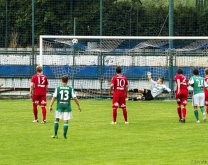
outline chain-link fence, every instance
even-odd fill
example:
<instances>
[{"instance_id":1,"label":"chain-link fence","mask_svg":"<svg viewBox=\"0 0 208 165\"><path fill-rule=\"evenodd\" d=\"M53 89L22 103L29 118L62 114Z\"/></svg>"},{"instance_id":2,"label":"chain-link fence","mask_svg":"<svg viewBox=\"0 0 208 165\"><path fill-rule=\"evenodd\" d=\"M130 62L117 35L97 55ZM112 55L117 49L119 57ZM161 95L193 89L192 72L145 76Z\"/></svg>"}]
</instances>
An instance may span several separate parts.
<instances>
[{"instance_id":1,"label":"chain-link fence","mask_svg":"<svg viewBox=\"0 0 208 165\"><path fill-rule=\"evenodd\" d=\"M39 35L73 35L74 33L77 35L92 35L137 36L168 36L168 29L169 11L168 2L164 0L93 0L43 0L34 0L30 1L24 0L0 0L0 47L8 47L12 48L21 47L31 47L32 41L32 37L34 37L35 44L38 48L38 43ZM201 36L208 35L207 31L208 27L207 18L208 20L208 0L182 0L180 1L175 1L174 8L174 18L170 18L174 20L174 36ZM32 34L32 14L34 14L34 36ZM32 13L32 6L34 6L34 13Z\"/></svg>"}]
</instances>

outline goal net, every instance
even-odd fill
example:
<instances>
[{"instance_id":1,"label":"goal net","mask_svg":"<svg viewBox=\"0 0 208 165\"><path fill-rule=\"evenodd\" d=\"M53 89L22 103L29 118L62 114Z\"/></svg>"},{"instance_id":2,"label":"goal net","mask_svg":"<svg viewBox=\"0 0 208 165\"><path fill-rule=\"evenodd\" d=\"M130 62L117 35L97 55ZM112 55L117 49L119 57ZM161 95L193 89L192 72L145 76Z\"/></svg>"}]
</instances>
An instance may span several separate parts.
<instances>
[{"instance_id":1,"label":"goal net","mask_svg":"<svg viewBox=\"0 0 208 165\"><path fill-rule=\"evenodd\" d=\"M200 75L204 76L204 70L208 63L208 37L158 37L152 36L147 37L103 36L40 36L40 54L37 58L38 63L43 66L43 71L49 79L49 87L53 89L58 85L60 85L60 77L67 74L70 78L69 84L76 90L78 97L93 98L109 97L108 90L111 82L111 78L115 75L115 70L116 66L122 66L122 73L129 79L129 88L150 88L150 84L147 80L147 72L151 72L154 80L155 80L159 77L165 77L165 84L174 90L174 83L173 78L178 68L182 68L184 70L184 74L189 78L192 74L192 70L195 68L199 69Z\"/></svg>"}]
</instances>

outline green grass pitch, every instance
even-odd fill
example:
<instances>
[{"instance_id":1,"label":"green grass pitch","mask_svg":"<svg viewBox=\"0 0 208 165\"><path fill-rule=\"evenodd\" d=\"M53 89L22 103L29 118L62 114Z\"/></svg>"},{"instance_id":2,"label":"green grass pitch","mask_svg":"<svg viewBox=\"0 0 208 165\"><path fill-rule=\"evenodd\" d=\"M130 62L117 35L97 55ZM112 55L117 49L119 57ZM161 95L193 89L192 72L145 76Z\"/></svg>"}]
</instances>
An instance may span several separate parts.
<instances>
[{"instance_id":1,"label":"green grass pitch","mask_svg":"<svg viewBox=\"0 0 208 165\"><path fill-rule=\"evenodd\" d=\"M73 120L70 121L69 126L68 139L66 140L62 137L63 129L62 131L63 121L60 122L59 131L59 139L53 139L49 136L53 135L53 124L54 112L47 114L47 125L32 123L33 117L31 109L32 105L30 100L0 100L0 112L1 116L0 125L0 164L5 165L96 165L173 165L208 164L208 123L204 123L196 124L190 101L187 108L187 122L184 124L178 122L175 102L161 102L157 101L149 102L139 102L127 101L128 116L129 120L129 125L124 125L122 111L118 109L118 114L117 125L111 125L111 101L107 100L101 101L97 100L80 100L83 111L80 113L73 102ZM41 117L41 112L39 107L39 117ZM199 112L201 120L202 118L201 112Z\"/></svg>"}]
</instances>

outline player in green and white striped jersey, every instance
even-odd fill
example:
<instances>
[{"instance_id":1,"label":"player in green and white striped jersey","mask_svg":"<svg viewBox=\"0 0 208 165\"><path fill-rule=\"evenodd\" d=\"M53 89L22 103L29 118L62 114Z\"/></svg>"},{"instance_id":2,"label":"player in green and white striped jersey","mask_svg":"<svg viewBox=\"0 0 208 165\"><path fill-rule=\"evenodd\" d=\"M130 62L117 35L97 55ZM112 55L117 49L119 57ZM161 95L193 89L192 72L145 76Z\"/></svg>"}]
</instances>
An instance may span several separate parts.
<instances>
[{"instance_id":1,"label":"player in green and white striped jersey","mask_svg":"<svg viewBox=\"0 0 208 165\"><path fill-rule=\"evenodd\" d=\"M196 120L197 123L200 123L198 112L198 106L199 106L201 111L203 115L203 120L206 121L206 112L204 107L205 101L204 88L203 90L204 86L204 78L200 76L199 75L199 71L196 69L194 69L193 72L193 76L190 78L189 83L193 88L193 91L192 104L194 108L194 113Z\"/></svg>"},{"instance_id":2,"label":"player in green and white striped jersey","mask_svg":"<svg viewBox=\"0 0 208 165\"><path fill-rule=\"evenodd\" d=\"M59 120L63 118L64 120L64 126L63 128L64 132L64 136L65 140L67 138L68 124L68 120L72 118L72 110L70 100L73 99L77 105L79 110L81 111L80 105L78 100L76 96L73 91L72 87L71 87L67 85L68 79L68 77L67 76L63 76L61 80L62 80L62 85L56 88L51 101L49 110L52 111L52 107L54 102L55 102L55 99L57 99L57 104L55 116L54 129L54 136L51 137L56 138L58 138L57 133L58 133L59 121Z\"/></svg>"}]
</instances>

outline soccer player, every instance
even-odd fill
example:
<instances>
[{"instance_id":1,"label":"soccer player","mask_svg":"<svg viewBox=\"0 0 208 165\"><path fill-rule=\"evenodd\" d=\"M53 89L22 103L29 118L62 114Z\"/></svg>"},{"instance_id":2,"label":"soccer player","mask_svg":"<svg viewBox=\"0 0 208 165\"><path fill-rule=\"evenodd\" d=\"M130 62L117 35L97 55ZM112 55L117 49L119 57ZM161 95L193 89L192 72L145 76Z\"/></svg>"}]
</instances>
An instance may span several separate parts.
<instances>
[{"instance_id":1,"label":"soccer player","mask_svg":"<svg viewBox=\"0 0 208 165\"><path fill-rule=\"evenodd\" d=\"M116 69L116 75L112 77L110 88L110 94L113 95L112 104L112 113L113 119L112 124L116 124L117 113L117 109L120 108L123 110L123 113L125 124L128 124L127 116L126 101L127 94L128 88L128 82L127 78L123 75L121 74L122 70L121 67L118 66Z\"/></svg>"},{"instance_id":2,"label":"soccer player","mask_svg":"<svg viewBox=\"0 0 208 165\"><path fill-rule=\"evenodd\" d=\"M52 107L54 102L55 102L55 99L57 99L57 103L55 115L54 128L54 136L53 134L52 138L58 138L58 132L59 124L59 120L63 118L64 122L63 131L64 129L64 138L67 139L68 124L68 120L71 119L72 119L72 110L70 100L73 99L77 105L79 110L81 111L79 101L76 96L72 88L73 87L71 87L67 85L68 81L68 77L67 76L63 76L61 80L62 85L55 88L55 91L53 95L52 99L50 103L50 108L49 106L50 111L52 111Z\"/></svg>"},{"instance_id":3,"label":"soccer player","mask_svg":"<svg viewBox=\"0 0 208 165\"><path fill-rule=\"evenodd\" d=\"M205 88L204 86L205 100L206 112L208 115L208 68L206 68L205 71L204 83L206 84L204 84Z\"/></svg>"},{"instance_id":4,"label":"soccer player","mask_svg":"<svg viewBox=\"0 0 208 165\"><path fill-rule=\"evenodd\" d=\"M167 87L164 83L164 79L163 77L159 77L157 80L157 81L152 80L151 75L150 71L149 73L148 71L147 77L151 84L151 90L149 89L142 89L144 88L138 89L130 89L129 92L141 93L142 95L141 99L143 100L152 100L158 96L164 91L171 92L171 89ZM134 98L135 101L140 99L141 98Z\"/></svg>"},{"instance_id":5,"label":"soccer player","mask_svg":"<svg viewBox=\"0 0 208 165\"><path fill-rule=\"evenodd\" d=\"M206 121L206 112L204 107L205 101L204 88L203 90L204 84L204 78L200 76L199 75L199 71L196 69L194 69L193 72L193 76L190 78L189 83L193 88L193 91L192 104L194 108L194 113L196 120L197 123L200 123L198 112L198 106L199 106L203 116L203 120Z\"/></svg>"},{"instance_id":6,"label":"soccer player","mask_svg":"<svg viewBox=\"0 0 208 165\"><path fill-rule=\"evenodd\" d=\"M38 113L37 106L40 105L42 109L42 121L41 123L45 124L46 122L46 94L48 90L48 82L47 77L43 74L42 73L42 66L37 66L36 68L37 74L33 75L31 80L30 87L30 95L32 99L33 105L34 121L32 122L37 123L38 121Z\"/></svg>"},{"instance_id":7,"label":"soccer player","mask_svg":"<svg viewBox=\"0 0 208 165\"><path fill-rule=\"evenodd\" d=\"M174 79L176 83L176 88L175 95L177 103L177 110L179 118L179 122L185 123L186 115L186 108L188 96L188 81L189 81L187 77L183 75L183 70L178 68L177 73L174 78ZM182 110L181 108L182 106Z\"/></svg>"}]
</instances>

